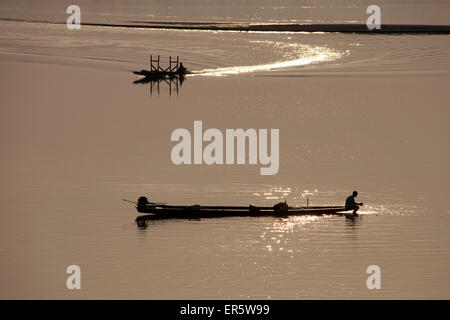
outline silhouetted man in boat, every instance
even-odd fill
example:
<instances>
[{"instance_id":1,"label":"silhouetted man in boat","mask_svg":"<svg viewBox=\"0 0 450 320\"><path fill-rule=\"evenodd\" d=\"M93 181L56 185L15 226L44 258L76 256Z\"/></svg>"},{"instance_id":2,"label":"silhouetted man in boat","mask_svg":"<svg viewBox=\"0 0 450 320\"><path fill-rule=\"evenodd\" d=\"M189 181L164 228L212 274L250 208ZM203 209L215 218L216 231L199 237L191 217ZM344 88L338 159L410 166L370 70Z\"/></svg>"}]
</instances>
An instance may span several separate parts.
<instances>
[{"instance_id":1,"label":"silhouetted man in boat","mask_svg":"<svg viewBox=\"0 0 450 320\"><path fill-rule=\"evenodd\" d=\"M182 75L186 74L187 70L180 61L180 64L177 70L178 73Z\"/></svg>"},{"instance_id":2,"label":"silhouetted man in boat","mask_svg":"<svg viewBox=\"0 0 450 320\"><path fill-rule=\"evenodd\" d=\"M357 191L353 191L352 195L348 196L345 203L345 208L348 210L353 210L353 215L356 216L359 209L360 208L358 207L363 205L363 203L356 203L355 198L357 197L358 193Z\"/></svg>"}]
</instances>

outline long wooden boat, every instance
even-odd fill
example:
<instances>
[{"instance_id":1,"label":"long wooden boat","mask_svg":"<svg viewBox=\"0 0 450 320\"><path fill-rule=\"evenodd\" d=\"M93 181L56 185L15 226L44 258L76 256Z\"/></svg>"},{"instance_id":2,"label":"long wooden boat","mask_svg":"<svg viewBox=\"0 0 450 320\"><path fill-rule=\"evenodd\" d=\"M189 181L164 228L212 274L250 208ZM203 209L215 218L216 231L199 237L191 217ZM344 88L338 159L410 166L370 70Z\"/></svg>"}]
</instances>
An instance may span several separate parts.
<instances>
[{"instance_id":1,"label":"long wooden boat","mask_svg":"<svg viewBox=\"0 0 450 320\"><path fill-rule=\"evenodd\" d=\"M197 205L189 206L176 206L161 204L138 204L136 207L138 212L144 214L137 217L135 222L140 223L150 220L171 219L192 219L207 218L230 217L262 217L266 216L277 217L281 217L307 215L343 215L345 211L350 211L343 206L326 206L304 207L288 207L283 210L279 210L276 206L272 207L238 206L201 206Z\"/></svg>"}]
</instances>

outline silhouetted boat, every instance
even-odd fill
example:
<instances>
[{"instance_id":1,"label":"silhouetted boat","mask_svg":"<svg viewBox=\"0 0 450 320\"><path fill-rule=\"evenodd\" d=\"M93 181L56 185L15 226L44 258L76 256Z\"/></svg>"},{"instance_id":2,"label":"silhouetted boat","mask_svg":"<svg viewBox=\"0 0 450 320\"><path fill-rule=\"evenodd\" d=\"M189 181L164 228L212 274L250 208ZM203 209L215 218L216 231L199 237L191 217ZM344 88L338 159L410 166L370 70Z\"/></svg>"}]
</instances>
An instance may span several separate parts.
<instances>
[{"instance_id":1,"label":"silhouetted boat","mask_svg":"<svg viewBox=\"0 0 450 320\"><path fill-rule=\"evenodd\" d=\"M136 206L138 213L146 213L135 218L137 223L141 223L148 220L171 219L191 219L208 218L231 217L262 217L266 216L279 217L309 215L343 215L345 211L350 211L343 206L288 207L285 203L278 204L272 207L242 206L206 206L194 205L190 206L180 205L179 206L153 203L149 203L145 197L140 197Z\"/></svg>"},{"instance_id":2,"label":"silhouetted boat","mask_svg":"<svg viewBox=\"0 0 450 320\"><path fill-rule=\"evenodd\" d=\"M134 74L146 77L147 78L155 79L159 79L175 77L184 77L185 75L190 73L190 72L186 70L184 71L180 70L176 71L161 71L155 70L151 71L147 70L143 70L139 71L133 71Z\"/></svg>"},{"instance_id":3,"label":"silhouetted boat","mask_svg":"<svg viewBox=\"0 0 450 320\"><path fill-rule=\"evenodd\" d=\"M157 60L152 57L154 56L150 56L150 70L133 71L134 74L138 75L143 76L148 79L152 79L154 80L172 78L178 77L183 78L186 74L190 73L183 65L179 60L179 57L177 56L176 60L169 56L168 66L164 67L161 67L160 62L160 56L157 56Z\"/></svg>"}]
</instances>

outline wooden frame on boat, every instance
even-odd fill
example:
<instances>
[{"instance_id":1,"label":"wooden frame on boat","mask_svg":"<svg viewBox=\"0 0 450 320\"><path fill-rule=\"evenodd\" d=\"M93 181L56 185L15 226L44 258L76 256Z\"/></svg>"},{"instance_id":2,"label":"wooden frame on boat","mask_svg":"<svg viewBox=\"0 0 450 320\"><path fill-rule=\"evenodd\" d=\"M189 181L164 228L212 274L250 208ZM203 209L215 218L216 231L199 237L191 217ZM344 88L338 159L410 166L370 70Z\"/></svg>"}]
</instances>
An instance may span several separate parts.
<instances>
[{"instance_id":1,"label":"wooden frame on boat","mask_svg":"<svg viewBox=\"0 0 450 320\"><path fill-rule=\"evenodd\" d=\"M133 71L134 74L140 75L148 78L159 79L179 77L184 77L188 72L180 62L179 56L176 57L176 60L169 56L168 66L165 68L162 67L160 63L161 59L159 54L155 60L152 55L150 55L150 70Z\"/></svg>"}]
</instances>

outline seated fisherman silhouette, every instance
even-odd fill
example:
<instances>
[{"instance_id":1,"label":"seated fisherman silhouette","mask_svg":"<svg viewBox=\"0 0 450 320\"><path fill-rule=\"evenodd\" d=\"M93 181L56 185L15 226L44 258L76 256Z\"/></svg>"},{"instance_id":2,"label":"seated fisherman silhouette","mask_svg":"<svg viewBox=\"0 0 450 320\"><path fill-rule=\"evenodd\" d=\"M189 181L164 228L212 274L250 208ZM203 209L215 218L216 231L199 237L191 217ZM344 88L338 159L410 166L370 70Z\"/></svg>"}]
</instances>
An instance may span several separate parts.
<instances>
[{"instance_id":1,"label":"seated fisherman silhouette","mask_svg":"<svg viewBox=\"0 0 450 320\"><path fill-rule=\"evenodd\" d=\"M358 207L363 205L363 203L356 203L355 199L358 195L358 193L357 191L353 191L352 195L348 196L345 203L345 208L348 210L353 210L353 215L356 216L359 209L360 208Z\"/></svg>"},{"instance_id":2,"label":"seated fisherman silhouette","mask_svg":"<svg viewBox=\"0 0 450 320\"><path fill-rule=\"evenodd\" d=\"M187 70L183 65L181 62L177 70L177 72L180 74L184 74L188 71Z\"/></svg>"}]
</instances>

